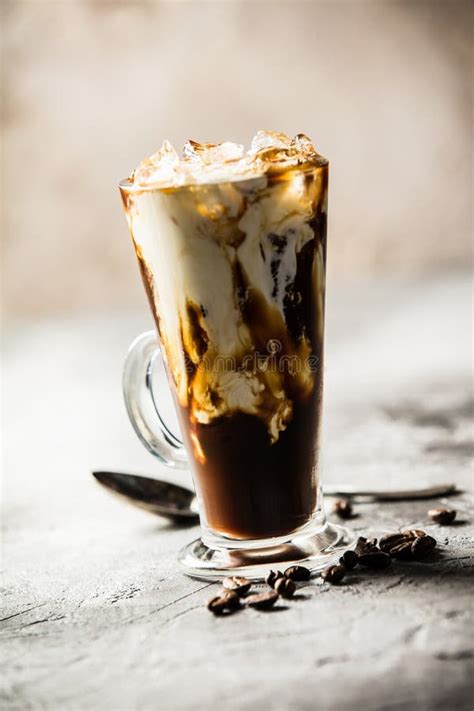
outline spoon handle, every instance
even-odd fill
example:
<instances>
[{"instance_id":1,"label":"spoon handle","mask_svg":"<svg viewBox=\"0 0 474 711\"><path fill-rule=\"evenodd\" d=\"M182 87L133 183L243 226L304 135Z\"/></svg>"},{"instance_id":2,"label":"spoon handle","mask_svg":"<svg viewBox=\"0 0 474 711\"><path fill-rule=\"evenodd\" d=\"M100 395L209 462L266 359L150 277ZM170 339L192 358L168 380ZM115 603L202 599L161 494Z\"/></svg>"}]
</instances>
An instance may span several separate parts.
<instances>
[{"instance_id":1,"label":"spoon handle","mask_svg":"<svg viewBox=\"0 0 474 711\"><path fill-rule=\"evenodd\" d=\"M360 497L366 497L381 501L419 499L423 499L452 494L457 492L455 484L441 484L428 487L420 488L414 488L402 490L389 490L367 489L351 486L340 485L332 486L324 486L323 491L325 495L332 496Z\"/></svg>"}]
</instances>

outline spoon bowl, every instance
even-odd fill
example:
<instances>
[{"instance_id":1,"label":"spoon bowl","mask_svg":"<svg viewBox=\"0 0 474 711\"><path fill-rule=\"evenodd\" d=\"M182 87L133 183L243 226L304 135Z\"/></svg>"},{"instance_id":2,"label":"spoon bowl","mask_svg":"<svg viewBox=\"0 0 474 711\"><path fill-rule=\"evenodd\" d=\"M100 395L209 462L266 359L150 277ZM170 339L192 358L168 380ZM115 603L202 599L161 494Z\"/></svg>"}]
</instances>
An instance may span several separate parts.
<instances>
[{"instance_id":1,"label":"spoon bowl","mask_svg":"<svg viewBox=\"0 0 474 711\"><path fill-rule=\"evenodd\" d=\"M197 521L199 516L196 496L193 491L173 483L141 476L116 472L100 471L91 472L97 482L121 499L153 514L167 518L175 523Z\"/></svg>"}]
</instances>

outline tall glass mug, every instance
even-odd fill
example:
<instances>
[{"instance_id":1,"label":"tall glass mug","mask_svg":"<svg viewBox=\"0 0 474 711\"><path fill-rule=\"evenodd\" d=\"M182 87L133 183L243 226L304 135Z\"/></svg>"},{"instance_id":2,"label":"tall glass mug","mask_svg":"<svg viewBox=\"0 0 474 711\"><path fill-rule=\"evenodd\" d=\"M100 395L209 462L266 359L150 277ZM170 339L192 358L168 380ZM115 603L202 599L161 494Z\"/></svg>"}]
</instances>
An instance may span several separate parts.
<instances>
[{"instance_id":1,"label":"tall glass mug","mask_svg":"<svg viewBox=\"0 0 474 711\"><path fill-rule=\"evenodd\" d=\"M347 530L325 522L320 485L320 444L323 372L324 319L328 162L314 152L306 159L265 162L261 155L250 171L234 167L232 160L205 182L215 147L207 145L207 160L198 181L182 177L178 170L192 171L198 157L178 160L174 151L171 157L173 176L168 182L148 180L154 166L146 162L139 181L135 176L119 185L139 266L157 331L143 334L132 345L125 365L124 392L129 416L144 445L164 463L176 468L191 468L199 506L202 537L185 547L178 558L189 575L216 579L232 572L259 579L271 566L303 563L313 570L323 567L351 541ZM182 435L173 432L160 409L160 374L164 364ZM168 143L161 152L172 151Z\"/></svg>"}]
</instances>

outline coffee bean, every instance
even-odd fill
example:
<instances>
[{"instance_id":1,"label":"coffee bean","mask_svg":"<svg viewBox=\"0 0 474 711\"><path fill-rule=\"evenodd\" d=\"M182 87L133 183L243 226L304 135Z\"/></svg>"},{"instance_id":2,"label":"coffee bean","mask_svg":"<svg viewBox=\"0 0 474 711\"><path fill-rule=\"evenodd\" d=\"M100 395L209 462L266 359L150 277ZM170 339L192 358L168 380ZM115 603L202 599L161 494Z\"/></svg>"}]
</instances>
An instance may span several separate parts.
<instances>
[{"instance_id":1,"label":"coffee bean","mask_svg":"<svg viewBox=\"0 0 474 711\"><path fill-rule=\"evenodd\" d=\"M451 524L454 520L456 516L457 511L453 509L443 508L439 508L437 509L433 509L428 511L428 515L432 520L441 525L447 525Z\"/></svg>"},{"instance_id":2,"label":"coffee bean","mask_svg":"<svg viewBox=\"0 0 474 711\"><path fill-rule=\"evenodd\" d=\"M376 570L381 570L386 568L390 566L391 562L391 558L389 554L382 551L378 549L374 549L367 552L359 556L359 563L364 566L371 569Z\"/></svg>"},{"instance_id":3,"label":"coffee bean","mask_svg":"<svg viewBox=\"0 0 474 711\"><path fill-rule=\"evenodd\" d=\"M379 542L379 546L382 551L387 553L391 553L392 549L401 544L413 541L413 537L408 533L395 533L386 535L381 538Z\"/></svg>"},{"instance_id":4,"label":"coffee bean","mask_svg":"<svg viewBox=\"0 0 474 711\"><path fill-rule=\"evenodd\" d=\"M412 559L413 555L411 548L413 542L422 538L430 538L425 531L417 529L411 529L386 535L381 538L379 542L380 549L398 559L403 560L407 560ZM422 550L429 550L427 547ZM436 541L432 539L435 545ZM427 546L430 544L421 544Z\"/></svg>"},{"instance_id":5,"label":"coffee bean","mask_svg":"<svg viewBox=\"0 0 474 711\"><path fill-rule=\"evenodd\" d=\"M373 538L374 539L368 539L363 537L359 537L356 545L355 552L359 555L370 551L376 548L377 543L377 539Z\"/></svg>"},{"instance_id":6,"label":"coffee bean","mask_svg":"<svg viewBox=\"0 0 474 711\"><path fill-rule=\"evenodd\" d=\"M342 565L333 565L328 567L321 572L321 576L323 580L332 584L337 584L341 582L344 577L346 572L346 568Z\"/></svg>"},{"instance_id":7,"label":"coffee bean","mask_svg":"<svg viewBox=\"0 0 474 711\"><path fill-rule=\"evenodd\" d=\"M434 549L436 545L436 541L433 537L426 535L426 536L415 538L411 545L411 551L412 557L416 560L420 561L426 559L431 554Z\"/></svg>"},{"instance_id":8,"label":"coffee bean","mask_svg":"<svg viewBox=\"0 0 474 711\"><path fill-rule=\"evenodd\" d=\"M216 615L231 614L239 608L240 604L240 599L238 594L234 591L229 591L225 590L219 595L211 599L207 604L207 608Z\"/></svg>"},{"instance_id":9,"label":"coffee bean","mask_svg":"<svg viewBox=\"0 0 474 711\"><path fill-rule=\"evenodd\" d=\"M296 566L298 565L287 568L284 572L284 576L294 581L302 582L310 580L311 573L309 569L303 566Z\"/></svg>"},{"instance_id":10,"label":"coffee bean","mask_svg":"<svg viewBox=\"0 0 474 711\"><path fill-rule=\"evenodd\" d=\"M247 597L245 601L247 606L262 610L266 610L270 609L274 605L278 598L278 593L273 590L265 592L251 595L252 596Z\"/></svg>"},{"instance_id":11,"label":"coffee bean","mask_svg":"<svg viewBox=\"0 0 474 711\"><path fill-rule=\"evenodd\" d=\"M426 536L427 535L425 531L417 529L412 529L401 532L405 535L409 536L409 537L414 539L420 537Z\"/></svg>"},{"instance_id":12,"label":"coffee bean","mask_svg":"<svg viewBox=\"0 0 474 711\"><path fill-rule=\"evenodd\" d=\"M352 517L353 513L352 505L349 500L345 499L340 500L336 501L333 508L333 512L338 515L342 519L348 519Z\"/></svg>"},{"instance_id":13,"label":"coffee bean","mask_svg":"<svg viewBox=\"0 0 474 711\"><path fill-rule=\"evenodd\" d=\"M339 564L344 566L347 570L351 570L357 565L358 561L358 555L352 550L347 550L339 560Z\"/></svg>"},{"instance_id":14,"label":"coffee bean","mask_svg":"<svg viewBox=\"0 0 474 711\"><path fill-rule=\"evenodd\" d=\"M286 577L282 577L276 581L274 587L275 591L282 597L288 599L292 597L295 591L296 587L294 582L290 579Z\"/></svg>"},{"instance_id":15,"label":"coffee bean","mask_svg":"<svg viewBox=\"0 0 474 711\"><path fill-rule=\"evenodd\" d=\"M401 560L408 560L412 559L412 546L413 540L409 538L406 538L399 543L399 544L392 547L389 552L392 557Z\"/></svg>"},{"instance_id":16,"label":"coffee bean","mask_svg":"<svg viewBox=\"0 0 474 711\"><path fill-rule=\"evenodd\" d=\"M276 571L270 570L265 580L268 585L273 588L275 584L276 581L281 578L284 577L283 573L280 571Z\"/></svg>"},{"instance_id":17,"label":"coffee bean","mask_svg":"<svg viewBox=\"0 0 474 711\"><path fill-rule=\"evenodd\" d=\"M250 589L251 585L251 581L243 577L234 576L225 578L223 582L223 587L227 590L235 591L239 595L246 593Z\"/></svg>"}]
</instances>

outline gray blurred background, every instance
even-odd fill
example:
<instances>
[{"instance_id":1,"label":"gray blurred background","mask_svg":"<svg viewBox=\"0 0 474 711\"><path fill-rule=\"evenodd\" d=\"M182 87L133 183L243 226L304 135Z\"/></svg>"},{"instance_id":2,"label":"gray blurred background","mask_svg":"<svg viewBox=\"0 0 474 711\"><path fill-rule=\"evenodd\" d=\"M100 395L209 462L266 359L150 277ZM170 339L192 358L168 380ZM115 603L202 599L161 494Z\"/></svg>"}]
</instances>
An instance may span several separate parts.
<instances>
[{"instance_id":1,"label":"gray blurred background","mask_svg":"<svg viewBox=\"0 0 474 711\"><path fill-rule=\"evenodd\" d=\"M166 136L179 148L186 139L249 142L256 128L269 128L289 133L306 132L331 163L329 268L334 289L341 280L398 273L413 275L466 265L471 259L472 119L472 14L469 1L368 2L360 0L270 2L229 0L174 2L3 0L3 192L3 308L8 319L140 308L146 306L116 188L145 155L152 153Z\"/></svg>"}]
</instances>

